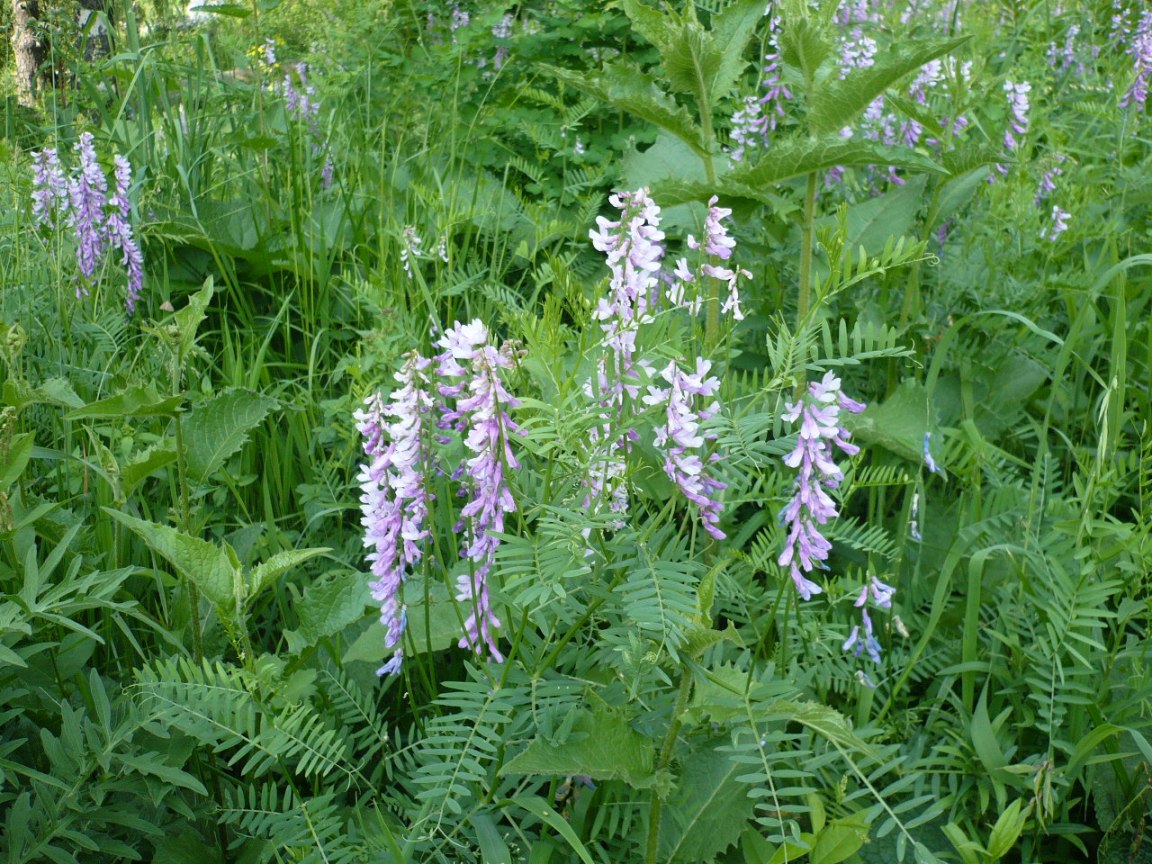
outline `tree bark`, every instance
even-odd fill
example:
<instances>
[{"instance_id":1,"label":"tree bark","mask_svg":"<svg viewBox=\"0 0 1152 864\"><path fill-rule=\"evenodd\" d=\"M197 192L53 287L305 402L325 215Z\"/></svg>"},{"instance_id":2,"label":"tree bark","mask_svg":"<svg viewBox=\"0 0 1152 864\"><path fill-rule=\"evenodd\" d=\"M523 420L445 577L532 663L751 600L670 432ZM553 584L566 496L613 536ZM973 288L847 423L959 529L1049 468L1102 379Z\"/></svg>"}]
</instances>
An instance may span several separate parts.
<instances>
[{"instance_id":1,"label":"tree bark","mask_svg":"<svg viewBox=\"0 0 1152 864\"><path fill-rule=\"evenodd\" d=\"M40 13L38 0L13 0L13 30L11 39L14 53L17 96L20 104L29 107L36 107L36 95L41 83L40 69L47 55L47 43L36 31Z\"/></svg>"}]
</instances>

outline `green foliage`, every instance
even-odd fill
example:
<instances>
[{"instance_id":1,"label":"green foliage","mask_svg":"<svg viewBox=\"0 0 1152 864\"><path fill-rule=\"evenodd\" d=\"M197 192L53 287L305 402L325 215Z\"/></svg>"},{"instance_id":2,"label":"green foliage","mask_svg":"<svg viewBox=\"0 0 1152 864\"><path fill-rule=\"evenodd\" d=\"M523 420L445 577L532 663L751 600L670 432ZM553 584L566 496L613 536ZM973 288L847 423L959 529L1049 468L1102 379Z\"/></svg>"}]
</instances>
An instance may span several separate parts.
<instances>
[{"instance_id":1,"label":"green foliage","mask_svg":"<svg viewBox=\"0 0 1152 864\"><path fill-rule=\"evenodd\" d=\"M50 74L37 109L4 109L0 150L0 856L11 861L655 862L1142 861L1149 847L1148 576L1152 566L1148 113L1127 95L1138 73L1130 46L1108 31L1113 14L1135 32L1142 8L1093 0L1076 16L1026 4L892 6L743 0L648 4L343 3L263 2L214 7L210 23L179 25L165 3L118 4L114 53L85 60L70 7L52 7ZM513 355L512 498L488 579L503 664L461 657L466 533L452 477L462 446L438 445L426 544L401 591L408 629L394 648L378 620L357 499L365 460L353 413L368 393L389 390L401 355L429 353L450 322L481 319ZM660 381L640 371L619 405L586 395L605 367L605 258L587 242L609 192L643 186L662 208L663 272L699 266L710 198L727 209L745 319L724 317L707 289L699 316L665 303L660 281L636 333L636 356L655 368L704 356L721 382L702 434L723 484L722 539L710 537L664 470L664 408L643 401ZM41 227L29 208L33 151L53 146L67 165L82 131L132 160L131 220L146 257L146 292L135 317L123 314L115 274L102 271L77 299L69 226ZM829 370L869 409L845 421L862 453L843 457L821 595L800 603L779 560L787 529L777 515L794 492L792 400ZM625 513L588 495L598 441L622 439ZM861 616L854 604L873 576L895 588L891 609L869 607L879 660L842 648ZM1031 83L1027 132L1005 95L1005 81ZM372 673L403 650L399 677ZM303 114L286 82L317 105ZM768 85L792 94L761 104Z\"/></svg>"}]
</instances>

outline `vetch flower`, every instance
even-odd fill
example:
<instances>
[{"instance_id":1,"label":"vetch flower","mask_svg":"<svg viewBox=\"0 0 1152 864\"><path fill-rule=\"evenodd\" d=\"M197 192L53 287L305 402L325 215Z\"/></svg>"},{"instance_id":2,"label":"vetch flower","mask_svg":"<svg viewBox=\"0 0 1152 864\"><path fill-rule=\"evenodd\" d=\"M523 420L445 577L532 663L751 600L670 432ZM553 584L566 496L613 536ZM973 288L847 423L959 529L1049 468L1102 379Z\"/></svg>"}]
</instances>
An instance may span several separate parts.
<instances>
[{"instance_id":1,"label":"vetch flower","mask_svg":"<svg viewBox=\"0 0 1152 864\"><path fill-rule=\"evenodd\" d=\"M397 674L403 662L402 638L407 622L402 590L408 575L423 556L422 542L430 535L426 525L429 497L424 480L429 458L425 415L433 409L432 386L426 373L431 361L412 351L394 377L400 385L386 405L379 394L371 394L355 416L367 459L359 474L364 545L371 550L366 557L375 580L370 583L373 598L381 604L381 622L387 629L385 647L396 649L391 659L377 674Z\"/></svg>"},{"instance_id":2,"label":"vetch flower","mask_svg":"<svg viewBox=\"0 0 1152 864\"><path fill-rule=\"evenodd\" d=\"M110 246L121 251L122 259L128 278L125 302L129 315L134 312L136 303L140 296L143 284L143 260L130 223L131 205L127 194L131 184L131 166L126 158L119 154L114 157L115 190L110 201L113 209L108 213L105 228Z\"/></svg>"},{"instance_id":3,"label":"vetch flower","mask_svg":"<svg viewBox=\"0 0 1152 864\"><path fill-rule=\"evenodd\" d=\"M1031 86L1028 82L1015 83L1010 81L1005 81L1003 89L1008 98L1010 111L1009 128L1005 132L1003 144L1006 151L1012 152L1018 148L1019 142L1015 136L1022 136L1028 133L1030 104L1029 97Z\"/></svg>"},{"instance_id":4,"label":"vetch flower","mask_svg":"<svg viewBox=\"0 0 1152 864\"><path fill-rule=\"evenodd\" d=\"M712 363L697 357L695 373L684 373L673 360L659 374L669 386L665 388L649 385L647 395L642 398L647 405L664 407L666 422L656 427L655 445L665 453L664 470L690 502L695 504L704 528L715 539L724 539L726 535L718 527L722 504L714 495L727 486L709 475L708 466L719 460L719 455L706 452L706 442L716 439L715 433L703 431L699 424L719 412L719 404L715 401L702 408L696 407L697 397L710 400L719 389L719 380L708 376Z\"/></svg>"},{"instance_id":5,"label":"vetch flower","mask_svg":"<svg viewBox=\"0 0 1152 864\"><path fill-rule=\"evenodd\" d=\"M70 222L77 239L77 263L84 280L77 285L77 298L88 294L87 283L93 279L105 249L104 210L107 199L107 180L97 161L92 133L84 132L76 146L79 157L79 173L69 182Z\"/></svg>"},{"instance_id":6,"label":"vetch flower","mask_svg":"<svg viewBox=\"0 0 1152 864\"><path fill-rule=\"evenodd\" d=\"M729 259L736 244L735 239L729 236L723 221L732 213L731 209L717 206L718 198L712 195L708 203L709 209L705 224L705 234L703 242L688 234L687 245L692 249L703 248L706 254L723 262ZM751 272L738 268L730 268L707 260L701 267L701 274L726 282L728 287L727 297L721 309L724 314L730 313L736 321L743 320L744 316L739 301L738 279L742 277L751 278ZM680 281L671 283L667 295L669 300L693 311L699 311L701 297L690 303L684 301L684 285L696 279L684 277L692 275L684 273L681 258L674 273Z\"/></svg>"},{"instance_id":7,"label":"vetch flower","mask_svg":"<svg viewBox=\"0 0 1152 864\"><path fill-rule=\"evenodd\" d=\"M1057 205L1053 205L1051 215L1052 225L1041 228L1039 233L1040 237L1050 242L1054 242L1068 227L1068 220L1071 214Z\"/></svg>"},{"instance_id":8,"label":"vetch flower","mask_svg":"<svg viewBox=\"0 0 1152 864\"><path fill-rule=\"evenodd\" d=\"M1135 35L1128 50L1135 62L1133 83L1120 101L1120 107L1125 108L1132 104L1143 107L1148 97L1149 79L1152 74L1152 10L1143 14L1137 26Z\"/></svg>"},{"instance_id":9,"label":"vetch flower","mask_svg":"<svg viewBox=\"0 0 1152 864\"><path fill-rule=\"evenodd\" d=\"M491 609L488 577L500 540L492 534L504 530L504 515L517 509L505 472L520 468L509 441L521 431L506 411L519 404L506 390L499 371L513 366L509 345L499 351L489 343L489 331L479 319L465 325L457 322L436 343L444 350L438 357L438 374L450 382L439 387L442 396L456 400L454 410L448 411L442 421L464 432L464 447L472 453L460 470L466 501L456 530L465 531L467 538L461 548L461 556L470 560L469 571L458 576L456 599L470 609L460 647L470 648L479 655L486 651L495 662L504 661L493 632L501 624Z\"/></svg>"},{"instance_id":10,"label":"vetch flower","mask_svg":"<svg viewBox=\"0 0 1152 864\"><path fill-rule=\"evenodd\" d=\"M780 566L787 569L801 597L806 600L823 590L807 577L817 568L825 569L831 543L823 536L820 527L839 514L835 503L827 491L838 488L844 476L832 457L830 444L834 444L847 454L854 455L860 449L850 442L850 434L840 426L840 412L860 413L865 405L848 398L840 391L840 380L829 370L820 382L811 382L805 395L786 407L785 420L800 423L796 446L784 460L787 466L798 470L794 495L780 513L780 521L788 527L785 547L778 560Z\"/></svg>"},{"instance_id":11,"label":"vetch flower","mask_svg":"<svg viewBox=\"0 0 1152 864\"><path fill-rule=\"evenodd\" d=\"M57 226L57 217L60 211L66 211L69 205L68 184L60 164L57 151L51 147L33 154L34 169L32 198L33 202L32 214L38 225L53 228Z\"/></svg>"}]
</instances>

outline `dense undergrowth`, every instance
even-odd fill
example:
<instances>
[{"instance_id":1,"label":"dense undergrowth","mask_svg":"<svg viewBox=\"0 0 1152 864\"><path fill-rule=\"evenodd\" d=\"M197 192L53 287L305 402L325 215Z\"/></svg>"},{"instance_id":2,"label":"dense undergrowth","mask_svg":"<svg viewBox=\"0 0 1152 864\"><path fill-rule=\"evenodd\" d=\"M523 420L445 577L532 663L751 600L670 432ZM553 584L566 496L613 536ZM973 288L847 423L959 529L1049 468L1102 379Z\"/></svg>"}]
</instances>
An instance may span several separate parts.
<instances>
[{"instance_id":1,"label":"dense undergrowth","mask_svg":"<svg viewBox=\"0 0 1152 864\"><path fill-rule=\"evenodd\" d=\"M1152 860L1149 644L1152 484L1148 77L1152 74L1152 17L1138 2L782 2L445 4L254 2L178 20L163 3L117 5L111 53L86 60L75 28L54 25L50 75L31 109L7 99L0 153L0 852L7 861L310 862L1020 862Z\"/></svg>"}]
</instances>

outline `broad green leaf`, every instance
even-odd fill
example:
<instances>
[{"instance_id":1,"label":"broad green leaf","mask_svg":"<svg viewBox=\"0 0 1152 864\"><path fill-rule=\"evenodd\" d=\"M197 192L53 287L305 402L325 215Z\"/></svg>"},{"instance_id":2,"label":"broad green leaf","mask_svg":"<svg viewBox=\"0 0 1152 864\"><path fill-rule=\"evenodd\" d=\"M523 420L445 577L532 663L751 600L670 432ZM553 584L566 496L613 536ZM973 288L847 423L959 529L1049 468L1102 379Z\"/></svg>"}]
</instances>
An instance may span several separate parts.
<instances>
[{"instance_id":1,"label":"broad green leaf","mask_svg":"<svg viewBox=\"0 0 1152 864\"><path fill-rule=\"evenodd\" d=\"M500 775L531 775L554 776L583 775L596 780L621 780L636 788L651 788L656 779L653 769L654 755L653 741L632 729L626 717L607 711L581 711L574 722L567 741L557 744L538 738L532 741L527 748L502 767Z\"/></svg>"},{"instance_id":2,"label":"broad green leaf","mask_svg":"<svg viewBox=\"0 0 1152 864\"><path fill-rule=\"evenodd\" d=\"M884 247L889 238L909 235L914 225L918 209L922 205L927 178L922 175L910 178L903 186L898 186L883 194L849 206L847 212L847 236L845 242L845 251L854 254L861 246L872 255ZM815 221L818 226L835 225L836 215L829 215Z\"/></svg>"},{"instance_id":3,"label":"broad green leaf","mask_svg":"<svg viewBox=\"0 0 1152 864\"><path fill-rule=\"evenodd\" d=\"M695 200L706 201L712 194L718 194L722 200L741 198L769 203L773 202L772 187L785 181L836 166L871 165L891 165L917 172L942 172L942 168L928 157L908 148L887 146L873 142L846 140L836 136L825 136L817 138L796 138L781 141L765 152L764 156L754 164L740 164L719 177L715 187L702 182L668 180L658 183L652 192L663 207Z\"/></svg>"},{"instance_id":4,"label":"broad green leaf","mask_svg":"<svg viewBox=\"0 0 1152 864\"><path fill-rule=\"evenodd\" d=\"M179 335L179 349L181 358L187 358L194 345L198 328L206 316L206 310L214 292L214 279L210 275L205 281L199 291L189 296L187 304L173 315Z\"/></svg>"},{"instance_id":5,"label":"broad green leaf","mask_svg":"<svg viewBox=\"0 0 1152 864\"><path fill-rule=\"evenodd\" d=\"M820 67L832 53L833 46L817 24L805 18L788 19L779 39L781 60L787 65L799 70L805 79L809 81L815 80Z\"/></svg>"},{"instance_id":6,"label":"broad green leaf","mask_svg":"<svg viewBox=\"0 0 1152 864\"><path fill-rule=\"evenodd\" d=\"M727 97L742 75L748 64L746 51L759 23L764 20L765 3L760 0L737 0L712 19L711 31L715 45L721 56L721 60L712 80L710 96L714 105Z\"/></svg>"},{"instance_id":7,"label":"broad green leaf","mask_svg":"<svg viewBox=\"0 0 1152 864\"><path fill-rule=\"evenodd\" d=\"M137 416L173 416L178 410L183 400L182 396L163 396L151 385L130 388L114 396L91 403L69 412L65 416L70 420L94 418L123 418Z\"/></svg>"},{"instance_id":8,"label":"broad green leaf","mask_svg":"<svg viewBox=\"0 0 1152 864\"><path fill-rule=\"evenodd\" d=\"M151 449L133 461L121 467L120 478L122 494L126 500L141 482L150 475L176 461L177 455L175 449L169 446Z\"/></svg>"},{"instance_id":9,"label":"broad green leaf","mask_svg":"<svg viewBox=\"0 0 1152 864\"><path fill-rule=\"evenodd\" d=\"M4 403L20 409L32 404L46 404L69 408L81 408L84 404L83 400L77 395L69 382L61 378L53 378L43 381L38 387L33 387L21 380L11 379L4 382L3 389Z\"/></svg>"},{"instance_id":10,"label":"broad green leaf","mask_svg":"<svg viewBox=\"0 0 1152 864\"><path fill-rule=\"evenodd\" d=\"M444 650L457 643L461 636L462 624L468 613L457 604L444 584L439 582L431 583L428 594L429 602L425 602L422 578L412 578L405 585L405 597L407 608L407 624L404 647L408 656ZM363 661L378 665L393 654L385 645L386 630L380 622L374 622L362 633L345 654L342 662ZM372 603L370 594L366 594L365 606ZM362 581L367 584L366 575Z\"/></svg>"},{"instance_id":11,"label":"broad green leaf","mask_svg":"<svg viewBox=\"0 0 1152 864\"><path fill-rule=\"evenodd\" d=\"M862 815L853 815L834 820L825 827L817 836L809 856L811 864L840 864L852 856L868 841L869 831L869 822Z\"/></svg>"},{"instance_id":12,"label":"broad green leaf","mask_svg":"<svg viewBox=\"0 0 1152 864\"><path fill-rule=\"evenodd\" d=\"M822 82L811 95L808 113L810 130L817 134L837 132L852 123L884 91L905 76L917 70L927 62L949 53L968 40L969 36L943 39L897 41L887 52L877 57L874 65L866 69L854 70L845 78Z\"/></svg>"},{"instance_id":13,"label":"broad green leaf","mask_svg":"<svg viewBox=\"0 0 1152 864\"><path fill-rule=\"evenodd\" d=\"M314 547L304 549L288 550L277 553L267 560L253 568L248 575L248 595L246 599L249 602L282 574L308 560L332 551L329 547Z\"/></svg>"},{"instance_id":14,"label":"broad green leaf","mask_svg":"<svg viewBox=\"0 0 1152 864\"><path fill-rule=\"evenodd\" d=\"M180 575L192 582L229 622L234 618L235 597L234 592L239 573L232 563L227 549L167 526L136 518L105 506L104 513L127 527L144 540L151 550L168 561Z\"/></svg>"},{"instance_id":15,"label":"broad green leaf","mask_svg":"<svg viewBox=\"0 0 1152 864\"><path fill-rule=\"evenodd\" d=\"M882 446L899 456L914 462L922 462L924 436L933 426L927 392L923 385L908 378L900 384L892 395L882 403L870 406L866 412L855 419L852 432L855 439L866 444Z\"/></svg>"},{"instance_id":16,"label":"broad green leaf","mask_svg":"<svg viewBox=\"0 0 1152 864\"><path fill-rule=\"evenodd\" d=\"M698 22L693 4L686 5L684 16L658 13L632 0L625 0L624 6L633 22L633 26L659 49L663 68L669 85L675 91L693 96L698 104L714 106L727 96L748 65L745 50L758 22L763 18L764 4L755 0L739 0L715 18L711 31Z\"/></svg>"},{"instance_id":17,"label":"broad green leaf","mask_svg":"<svg viewBox=\"0 0 1152 864\"><path fill-rule=\"evenodd\" d=\"M621 62L606 66L599 75L587 75L543 64L542 69L565 83L672 133L689 145L696 153L703 155L707 150L701 131L688 111L662 90L654 79L632 64Z\"/></svg>"},{"instance_id":18,"label":"broad green leaf","mask_svg":"<svg viewBox=\"0 0 1152 864\"><path fill-rule=\"evenodd\" d=\"M734 761L729 754L716 749L725 741L717 740L711 746L705 745L682 758L678 787L666 802L659 837L660 860L672 864L712 860L737 842L753 813L755 801L747 795L747 786L736 781L737 775L747 772L747 766Z\"/></svg>"},{"instance_id":19,"label":"broad green leaf","mask_svg":"<svg viewBox=\"0 0 1152 864\"><path fill-rule=\"evenodd\" d=\"M13 437L7 451L0 463L0 492L5 491L18 479L23 472L31 456L34 443L34 433L22 433Z\"/></svg>"},{"instance_id":20,"label":"broad green leaf","mask_svg":"<svg viewBox=\"0 0 1152 864\"><path fill-rule=\"evenodd\" d=\"M298 629L284 632L290 652L299 653L316 644L323 638L340 632L348 626L363 619L372 599L367 577L354 571L339 571L305 588L301 597L293 604L299 620ZM374 663L381 657L363 658L345 656L345 663L352 659L371 659ZM380 650L383 654L383 634L380 638Z\"/></svg>"},{"instance_id":21,"label":"broad green leaf","mask_svg":"<svg viewBox=\"0 0 1152 864\"><path fill-rule=\"evenodd\" d=\"M622 0L621 7L629 18L632 28L663 54L673 42L682 24L678 15L671 11L662 12L635 0Z\"/></svg>"},{"instance_id":22,"label":"broad green leaf","mask_svg":"<svg viewBox=\"0 0 1152 864\"><path fill-rule=\"evenodd\" d=\"M195 408L183 426L188 474L196 481L202 482L223 466L226 461L243 446L250 431L262 422L269 412L279 406L275 399L244 389L232 389L224 392Z\"/></svg>"}]
</instances>

